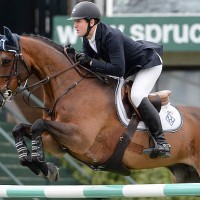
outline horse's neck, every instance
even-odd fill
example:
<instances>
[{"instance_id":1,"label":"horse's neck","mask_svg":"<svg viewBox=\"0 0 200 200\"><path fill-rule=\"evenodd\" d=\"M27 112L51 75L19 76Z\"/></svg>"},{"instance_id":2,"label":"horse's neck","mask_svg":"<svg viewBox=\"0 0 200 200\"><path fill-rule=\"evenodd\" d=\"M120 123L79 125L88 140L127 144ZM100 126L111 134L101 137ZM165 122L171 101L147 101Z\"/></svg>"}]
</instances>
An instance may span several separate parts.
<instances>
[{"instance_id":1,"label":"horse's neck","mask_svg":"<svg viewBox=\"0 0 200 200\"><path fill-rule=\"evenodd\" d=\"M51 46L43 41L38 40L40 39L35 39L31 37L30 38L26 36L21 38L22 56L23 56L26 63L31 69L31 70L39 79L43 79L52 75L62 70L66 67L71 65L71 64L67 57L61 52L60 52L52 46Z\"/></svg>"},{"instance_id":2,"label":"horse's neck","mask_svg":"<svg viewBox=\"0 0 200 200\"><path fill-rule=\"evenodd\" d=\"M24 59L26 64L39 80L46 79L44 78L50 77L63 70L71 66L71 64L67 57L61 52L58 51L58 50L42 41L30 37L22 37L21 40L22 55ZM71 69L51 79L48 83L44 85L45 95L46 96L51 100L59 97L60 93L70 86L80 78L80 76L75 69Z\"/></svg>"}]
</instances>

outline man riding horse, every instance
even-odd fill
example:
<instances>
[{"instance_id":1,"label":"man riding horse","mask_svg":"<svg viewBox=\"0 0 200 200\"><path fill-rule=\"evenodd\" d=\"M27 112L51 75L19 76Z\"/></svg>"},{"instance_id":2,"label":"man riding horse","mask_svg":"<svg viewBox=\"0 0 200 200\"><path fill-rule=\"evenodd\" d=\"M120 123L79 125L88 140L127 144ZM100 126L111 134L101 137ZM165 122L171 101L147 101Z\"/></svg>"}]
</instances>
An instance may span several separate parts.
<instances>
[{"instance_id":1,"label":"man riding horse","mask_svg":"<svg viewBox=\"0 0 200 200\"><path fill-rule=\"evenodd\" d=\"M79 3L72 9L71 17L67 20L73 20L75 28L79 37L83 37L83 53L79 53L76 57L80 64L95 72L99 72L103 74L119 77L127 78L128 77L134 80L131 90L131 100L140 117L148 127L151 134L155 140L156 144L155 147L144 149L144 153L150 155L151 158L161 157L165 158L170 157L170 146L164 137L160 117L158 112L149 100L148 95L153 88L162 71L162 60L159 54L162 54L162 45L157 44L145 41L135 41L130 38L118 30L108 26L100 21L101 19L101 13L97 6L93 3L86 1Z\"/></svg>"}]
</instances>

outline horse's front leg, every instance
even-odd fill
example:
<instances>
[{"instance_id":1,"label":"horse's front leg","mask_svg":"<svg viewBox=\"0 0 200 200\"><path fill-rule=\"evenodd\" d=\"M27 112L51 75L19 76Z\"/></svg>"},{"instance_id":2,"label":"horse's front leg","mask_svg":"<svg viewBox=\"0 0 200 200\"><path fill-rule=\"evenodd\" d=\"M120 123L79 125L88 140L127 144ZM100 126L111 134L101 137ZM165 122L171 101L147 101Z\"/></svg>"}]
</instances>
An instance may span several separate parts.
<instances>
[{"instance_id":1,"label":"horse's front leg","mask_svg":"<svg viewBox=\"0 0 200 200\"><path fill-rule=\"evenodd\" d=\"M58 175L58 171L55 165L51 163L46 163L45 160L44 152L43 148L44 146L46 151L47 150L52 154L57 156L58 155L62 155L67 152L65 151L64 151L61 144L63 144L76 152L80 151L80 146L82 151L87 148L88 144L87 139L81 138L80 133L79 127L76 124L45 120L41 119L39 119L32 125L31 129L32 139L32 160L36 166L37 164L38 168L40 168L43 174L49 179L56 179ZM47 134L48 132L48 136L43 137Z\"/></svg>"},{"instance_id":2,"label":"horse's front leg","mask_svg":"<svg viewBox=\"0 0 200 200\"><path fill-rule=\"evenodd\" d=\"M45 149L48 149L49 152L56 155L60 154L64 154L64 150L60 147L57 147L58 145L52 138L48 139L46 138L49 138L51 133L51 130L48 129L48 124L52 122L52 121L45 120L41 119L37 119L33 124L31 128L32 142L32 152L31 157L34 164L41 170L42 174L39 174L42 176L52 181L57 181L59 177L59 172L57 166L56 166L52 163L46 163L45 160L44 150L43 145L44 147L43 142L45 143ZM45 136L42 134L48 133L48 136L43 137L41 136ZM56 154L54 151L56 148ZM44 137L44 141L43 140Z\"/></svg>"},{"instance_id":3,"label":"horse's front leg","mask_svg":"<svg viewBox=\"0 0 200 200\"><path fill-rule=\"evenodd\" d=\"M19 123L13 128L12 133L15 139L15 143L18 154L19 159L20 163L22 166L26 166L33 172L37 175L39 175L40 171L40 170L37 166L33 164L30 151L28 149L26 143L24 139L24 136L29 137L27 138L31 139L30 131L31 125L29 124Z\"/></svg>"}]
</instances>

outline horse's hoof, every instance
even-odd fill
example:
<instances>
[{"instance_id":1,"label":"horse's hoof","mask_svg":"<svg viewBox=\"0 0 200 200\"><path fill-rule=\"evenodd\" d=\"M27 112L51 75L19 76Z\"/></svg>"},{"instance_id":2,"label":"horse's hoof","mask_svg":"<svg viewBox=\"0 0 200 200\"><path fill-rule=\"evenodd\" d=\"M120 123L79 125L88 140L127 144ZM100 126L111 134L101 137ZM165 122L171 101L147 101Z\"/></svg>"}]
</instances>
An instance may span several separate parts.
<instances>
[{"instance_id":1,"label":"horse's hoof","mask_svg":"<svg viewBox=\"0 0 200 200\"><path fill-rule=\"evenodd\" d=\"M48 170L48 175L47 176L48 180L53 181L58 181L59 177L59 168L55 165L54 164L49 162L48 164L47 162Z\"/></svg>"},{"instance_id":2,"label":"horse's hoof","mask_svg":"<svg viewBox=\"0 0 200 200\"><path fill-rule=\"evenodd\" d=\"M59 177L59 168L55 165L52 163L48 162L47 165L48 169L48 173L46 177L40 170L39 176L43 177L43 178L48 180L51 181L58 181Z\"/></svg>"}]
</instances>

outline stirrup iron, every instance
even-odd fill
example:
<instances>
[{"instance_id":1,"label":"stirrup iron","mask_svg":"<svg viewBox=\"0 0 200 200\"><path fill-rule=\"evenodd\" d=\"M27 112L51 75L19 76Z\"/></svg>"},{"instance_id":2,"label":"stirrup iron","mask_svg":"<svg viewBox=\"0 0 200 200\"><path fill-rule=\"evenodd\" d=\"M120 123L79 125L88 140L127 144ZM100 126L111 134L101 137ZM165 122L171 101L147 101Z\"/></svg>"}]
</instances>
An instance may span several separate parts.
<instances>
[{"instance_id":1,"label":"stirrup iron","mask_svg":"<svg viewBox=\"0 0 200 200\"><path fill-rule=\"evenodd\" d=\"M170 147L172 147L168 144L165 144L159 145L164 147L162 148L164 149L159 149L159 146L158 144L154 144L156 145L153 147L148 148L143 150L143 153L150 156L150 158L158 158L156 157L166 158L170 157Z\"/></svg>"}]
</instances>

